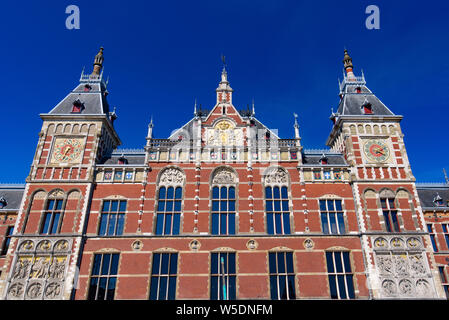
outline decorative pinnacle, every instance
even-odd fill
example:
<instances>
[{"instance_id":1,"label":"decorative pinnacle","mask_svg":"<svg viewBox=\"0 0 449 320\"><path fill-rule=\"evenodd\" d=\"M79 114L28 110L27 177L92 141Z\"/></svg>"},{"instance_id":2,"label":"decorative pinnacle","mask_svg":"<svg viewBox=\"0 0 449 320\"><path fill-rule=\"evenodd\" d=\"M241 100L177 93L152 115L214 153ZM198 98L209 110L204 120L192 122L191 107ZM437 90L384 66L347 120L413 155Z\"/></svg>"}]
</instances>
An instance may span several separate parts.
<instances>
[{"instance_id":1,"label":"decorative pinnacle","mask_svg":"<svg viewBox=\"0 0 449 320\"><path fill-rule=\"evenodd\" d=\"M92 74L97 75L99 75L102 68L104 59L103 54L104 47L100 47L100 49L94 59L94 65L93 63L94 68Z\"/></svg>"},{"instance_id":2,"label":"decorative pinnacle","mask_svg":"<svg viewBox=\"0 0 449 320\"><path fill-rule=\"evenodd\" d=\"M349 55L347 49L344 49L344 56L343 63L346 70L349 68L353 69L352 59Z\"/></svg>"},{"instance_id":3,"label":"decorative pinnacle","mask_svg":"<svg viewBox=\"0 0 449 320\"><path fill-rule=\"evenodd\" d=\"M299 128L299 125L297 120L298 118L298 114L294 113L293 112L294 119L295 117L295 122L294 126L295 128Z\"/></svg>"}]
</instances>

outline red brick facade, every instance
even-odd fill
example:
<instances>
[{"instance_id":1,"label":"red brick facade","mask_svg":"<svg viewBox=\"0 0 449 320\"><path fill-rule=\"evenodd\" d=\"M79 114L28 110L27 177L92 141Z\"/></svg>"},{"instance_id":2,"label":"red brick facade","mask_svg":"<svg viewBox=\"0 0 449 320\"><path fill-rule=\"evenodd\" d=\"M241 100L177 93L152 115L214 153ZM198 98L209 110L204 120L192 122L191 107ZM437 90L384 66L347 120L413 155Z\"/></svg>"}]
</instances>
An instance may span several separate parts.
<instances>
[{"instance_id":1,"label":"red brick facade","mask_svg":"<svg viewBox=\"0 0 449 320\"><path fill-rule=\"evenodd\" d=\"M43 125L33 165L27 180L17 218L11 216L0 222L0 234L6 234L5 225L15 225L8 256L0 259L2 299L71 299L106 298L93 283L104 276L113 299L148 299L164 290L154 271L159 254L175 253L173 285L166 284L169 297L177 299L212 299L213 277L212 254L235 254L235 286L229 285L226 290L235 290L235 299L273 299L289 297L296 299L346 299L445 298L442 280L438 276L438 268L447 264L448 255L434 254L427 226L435 217L422 209L402 138L398 116L374 114L368 122L365 116L354 117L338 114L327 144L331 150L303 150L296 123L294 139L281 139L254 118L254 113L242 114L232 104L232 92L224 69L217 93L217 104L207 115L197 111L194 118L170 139L153 139L151 122L145 150L115 150L120 141L113 127L114 114L106 111L97 115L58 113L59 104L50 114L42 115ZM212 217L216 200L213 186L234 188L235 193L225 214L220 213L220 222ZM386 162L370 162L363 149L374 139L382 139L389 147L389 156ZM57 141L63 141L63 160L78 143L82 144L82 152L63 163L54 160ZM164 193L179 187L183 191L181 197L170 200L181 209L160 209ZM449 221L445 212L434 225L437 241L442 251L449 252L441 224ZM98 85L98 93L105 98L102 75L81 78L81 84ZM97 270L113 254L118 254L118 262L103 274ZM219 223L227 223L236 230L227 234L213 234ZM274 263L271 257L286 257L291 253L292 260ZM268 195L281 189L283 200ZM345 90L358 80L347 77ZM121 201L125 209L110 209ZM94 260L101 253L104 260ZM90 103L86 94L84 103Z\"/></svg>"}]
</instances>

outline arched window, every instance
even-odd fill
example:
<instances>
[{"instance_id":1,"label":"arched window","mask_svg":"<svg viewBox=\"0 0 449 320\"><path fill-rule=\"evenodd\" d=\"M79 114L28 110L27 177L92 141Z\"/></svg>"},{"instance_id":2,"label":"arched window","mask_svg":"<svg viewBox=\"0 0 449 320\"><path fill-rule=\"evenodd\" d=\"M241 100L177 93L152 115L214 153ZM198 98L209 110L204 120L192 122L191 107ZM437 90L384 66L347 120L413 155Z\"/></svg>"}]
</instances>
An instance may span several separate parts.
<instances>
[{"instance_id":1,"label":"arched window","mask_svg":"<svg viewBox=\"0 0 449 320\"><path fill-rule=\"evenodd\" d=\"M390 190L386 189L380 192L380 204L382 209L383 217L384 215L385 227L387 232L400 232L400 228L397 214L397 210L395 204L395 194Z\"/></svg>"},{"instance_id":2,"label":"arched window","mask_svg":"<svg viewBox=\"0 0 449 320\"><path fill-rule=\"evenodd\" d=\"M159 181L160 186L158 193L156 212L156 222L155 235L178 235L180 232L181 216L181 212L183 192L183 187L185 180L185 176L183 172L177 168L172 167L164 170L161 175Z\"/></svg>"},{"instance_id":3,"label":"arched window","mask_svg":"<svg viewBox=\"0 0 449 320\"><path fill-rule=\"evenodd\" d=\"M211 202L211 234L216 235L230 235L236 233L236 189L237 179L236 175L232 169L224 167L215 171L212 179Z\"/></svg>"},{"instance_id":4,"label":"arched window","mask_svg":"<svg viewBox=\"0 0 449 320\"><path fill-rule=\"evenodd\" d=\"M175 188L171 186L169 187L162 186L159 190L158 199L157 211L156 224L156 235L178 235L180 231L180 217L181 213L182 191L182 187L179 186Z\"/></svg>"},{"instance_id":5,"label":"arched window","mask_svg":"<svg viewBox=\"0 0 449 320\"><path fill-rule=\"evenodd\" d=\"M265 206L266 216L267 234L291 234L290 221L288 186L289 180L288 173L283 168L277 167L271 167L266 170L264 182L265 190Z\"/></svg>"},{"instance_id":6,"label":"arched window","mask_svg":"<svg viewBox=\"0 0 449 320\"><path fill-rule=\"evenodd\" d=\"M236 210L235 205L236 201L235 186L214 186L212 189L212 234L217 235L222 235L235 234L235 212Z\"/></svg>"},{"instance_id":7,"label":"arched window","mask_svg":"<svg viewBox=\"0 0 449 320\"><path fill-rule=\"evenodd\" d=\"M59 233L62 222L63 209L65 193L61 190L55 190L49 194L45 207L40 230L40 234L55 234Z\"/></svg>"},{"instance_id":8,"label":"arched window","mask_svg":"<svg viewBox=\"0 0 449 320\"><path fill-rule=\"evenodd\" d=\"M266 186L265 189L266 213L267 223L267 234L291 234L290 225L290 217L289 206L288 191L286 186L278 187L280 186Z\"/></svg>"}]
</instances>

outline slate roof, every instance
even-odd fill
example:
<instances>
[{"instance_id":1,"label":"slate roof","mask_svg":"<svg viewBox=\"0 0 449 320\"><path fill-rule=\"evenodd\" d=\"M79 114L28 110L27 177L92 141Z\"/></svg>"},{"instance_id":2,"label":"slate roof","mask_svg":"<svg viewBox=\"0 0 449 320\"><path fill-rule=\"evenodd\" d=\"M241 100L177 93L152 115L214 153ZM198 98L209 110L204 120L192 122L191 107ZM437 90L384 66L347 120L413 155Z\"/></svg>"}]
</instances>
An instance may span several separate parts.
<instances>
[{"instance_id":1,"label":"slate roof","mask_svg":"<svg viewBox=\"0 0 449 320\"><path fill-rule=\"evenodd\" d=\"M416 183L417 190L421 205L425 209L430 209L435 210L433 209L449 210L449 184L422 184ZM442 199L443 205L439 207L434 200L438 195Z\"/></svg>"},{"instance_id":2,"label":"slate roof","mask_svg":"<svg viewBox=\"0 0 449 320\"><path fill-rule=\"evenodd\" d=\"M106 165L120 165L118 162L122 155L127 161L127 165L145 165L145 149L117 149L112 152L112 154L104 158L99 164Z\"/></svg>"},{"instance_id":3,"label":"slate roof","mask_svg":"<svg viewBox=\"0 0 449 320\"><path fill-rule=\"evenodd\" d=\"M371 107L373 112L373 116L379 115L386 116L391 116L395 115L392 111L363 84L346 84L343 93L342 91L343 96L339 104L337 113L340 115L361 115L366 116L362 109L362 105L367 102L371 104ZM356 88L359 87L361 91L360 93L357 93Z\"/></svg>"},{"instance_id":4,"label":"slate roof","mask_svg":"<svg viewBox=\"0 0 449 320\"><path fill-rule=\"evenodd\" d=\"M0 211L17 211L19 210L23 194L25 187L25 185L19 184L15 185L7 184L0 184L0 199L2 199L6 200L7 205L4 207L0 209Z\"/></svg>"},{"instance_id":5,"label":"slate roof","mask_svg":"<svg viewBox=\"0 0 449 320\"><path fill-rule=\"evenodd\" d=\"M57 115L61 114L72 114L72 107L75 101L78 100L82 103L83 108L80 114L82 115L89 114L87 115L109 114L109 105L106 98L107 92L105 85L102 81L90 82L85 82L83 81L50 111L49 114ZM84 91L86 85L88 85L92 88L88 92Z\"/></svg>"},{"instance_id":6,"label":"slate roof","mask_svg":"<svg viewBox=\"0 0 449 320\"><path fill-rule=\"evenodd\" d=\"M328 166L337 165L342 165L346 166L347 164L343 154L331 152L330 150L321 150L323 151L317 150L318 151L313 150L309 150L305 149L303 152L303 164L308 165L315 165L319 166L322 165L320 161L323 156L323 153L327 160L327 164Z\"/></svg>"}]
</instances>

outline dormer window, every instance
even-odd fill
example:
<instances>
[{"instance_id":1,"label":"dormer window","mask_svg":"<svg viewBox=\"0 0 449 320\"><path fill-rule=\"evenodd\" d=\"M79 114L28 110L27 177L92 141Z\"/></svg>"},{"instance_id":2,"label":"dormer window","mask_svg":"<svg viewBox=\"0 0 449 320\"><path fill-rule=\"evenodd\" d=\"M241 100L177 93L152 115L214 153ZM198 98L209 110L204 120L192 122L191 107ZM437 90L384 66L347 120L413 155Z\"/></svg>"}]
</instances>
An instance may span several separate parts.
<instances>
[{"instance_id":1,"label":"dormer window","mask_svg":"<svg viewBox=\"0 0 449 320\"><path fill-rule=\"evenodd\" d=\"M268 139L266 140L270 139L270 132L268 131L266 131L265 135L265 139Z\"/></svg>"},{"instance_id":2,"label":"dormer window","mask_svg":"<svg viewBox=\"0 0 449 320\"><path fill-rule=\"evenodd\" d=\"M443 200L439 195L438 193L434 198L433 201L434 202L436 206L443 206L444 204L443 205Z\"/></svg>"},{"instance_id":3,"label":"dormer window","mask_svg":"<svg viewBox=\"0 0 449 320\"><path fill-rule=\"evenodd\" d=\"M356 87L356 90L355 88L356 93L361 93L361 87Z\"/></svg>"},{"instance_id":4,"label":"dormer window","mask_svg":"<svg viewBox=\"0 0 449 320\"><path fill-rule=\"evenodd\" d=\"M72 107L72 113L81 113L84 108L84 106L82 102L78 99L74 101Z\"/></svg>"},{"instance_id":5,"label":"dormer window","mask_svg":"<svg viewBox=\"0 0 449 320\"><path fill-rule=\"evenodd\" d=\"M327 165L328 163L328 158L323 154L321 158L320 159L320 164L323 165Z\"/></svg>"},{"instance_id":6,"label":"dormer window","mask_svg":"<svg viewBox=\"0 0 449 320\"><path fill-rule=\"evenodd\" d=\"M361 108L364 114L373 114L373 112L371 103L367 102L365 102L362 106Z\"/></svg>"},{"instance_id":7,"label":"dormer window","mask_svg":"<svg viewBox=\"0 0 449 320\"><path fill-rule=\"evenodd\" d=\"M118 164L125 165L123 164L128 164L128 160L122 155L118 160Z\"/></svg>"},{"instance_id":8,"label":"dormer window","mask_svg":"<svg viewBox=\"0 0 449 320\"><path fill-rule=\"evenodd\" d=\"M84 87L84 92L88 92L93 88L88 84L86 84Z\"/></svg>"},{"instance_id":9,"label":"dormer window","mask_svg":"<svg viewBox=\"0 0 449 320\"><path fill-rule=\"evenodd\" d=\"M2 208L6 207L7 203L6 199L4 197L0 197L0 209L4 209Z\"/></svg>"},{"instance_id":10,"label":"dormer window","mask_svg":"<svg viewBox=\"0 0 449 320\"><path fill-rule=\"evenodd\" d=\"M255 125L255 121L254 120L250 120L250 127L254 127Z\"/></svg>"}]
</instances>

